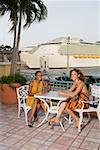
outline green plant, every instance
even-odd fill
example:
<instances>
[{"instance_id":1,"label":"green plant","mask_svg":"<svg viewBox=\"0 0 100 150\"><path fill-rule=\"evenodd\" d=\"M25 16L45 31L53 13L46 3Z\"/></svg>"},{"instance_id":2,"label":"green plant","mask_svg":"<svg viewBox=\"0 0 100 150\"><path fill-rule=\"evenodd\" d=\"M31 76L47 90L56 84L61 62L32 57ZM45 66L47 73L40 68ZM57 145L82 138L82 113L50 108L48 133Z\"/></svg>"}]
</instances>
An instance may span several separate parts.
<instances>
[{"instance_id":1,"label":"green plant","mask_svg":"<svg viewBox=\"0 0 100 150\"><path fill-rule=\"evenodd\" d=\"M15 82L22 84L20 85L25 85L27 81L26 80L26 79L23 75L19 74L15 74Z\"/></svg>"},{"instance_id":2,"label":"green plant","mask_svg":"<svg viewBox=\"0 0 100 150\"><path fill-rule=\"evenodd\" d=\"M14 76L10 75L8 76L2 76L0 79L0 83L2 84L6 83L7 84L11 84L14 80Z\"/></svg>"},{"instance_id":3,"label":"green plant","mask_svg":"<svg viewBox=\"0 0 100 150\"><path fill-rule=\"evenodd\" d=\"M20 83L22 85L26 84L26 79L23 75L19 74L15 74L15 76L11 75L6 76L2 76L0 79L0 83L3 84L10 84L16 82L16 83Z\"/></svg>"}]
</instances>

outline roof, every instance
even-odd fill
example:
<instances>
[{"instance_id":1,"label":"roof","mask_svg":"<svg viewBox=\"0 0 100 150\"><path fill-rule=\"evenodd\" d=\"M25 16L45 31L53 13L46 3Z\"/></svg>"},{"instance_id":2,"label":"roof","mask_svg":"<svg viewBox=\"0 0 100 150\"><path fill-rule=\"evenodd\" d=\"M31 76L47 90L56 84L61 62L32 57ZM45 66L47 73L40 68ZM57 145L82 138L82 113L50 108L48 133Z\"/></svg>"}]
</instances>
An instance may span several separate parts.
<instances>
[{"instance_id":1,"label":"roof","mask_svg":"<svg viewBox=\"0 0 100 150\"><path fill-rule=\"evenodd\" d=\"M92 44L88 44L84 43L86 44L82 43L72 43L68 44L65 46L62 45L59 50L58 52L60 53L58 54L65 55L67 54L67 51L69 51L69 55L75 55L79 54L84 55L95 55L99 56L100 54L100 45Z\"/></svg>"}]
</instances>

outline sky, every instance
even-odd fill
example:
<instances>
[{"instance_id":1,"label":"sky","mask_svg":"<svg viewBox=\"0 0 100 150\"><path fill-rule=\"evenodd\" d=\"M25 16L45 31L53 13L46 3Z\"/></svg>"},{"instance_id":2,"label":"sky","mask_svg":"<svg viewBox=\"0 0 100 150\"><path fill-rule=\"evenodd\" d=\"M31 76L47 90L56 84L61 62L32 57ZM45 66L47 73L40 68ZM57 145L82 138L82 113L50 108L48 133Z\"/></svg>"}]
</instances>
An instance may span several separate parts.
<instances>
[{"instance_id":1,"label":"sky","mask_svg":"<svg viewBox=\"0 0 100 150\"><path fill-rule=\"evenodd\" d=\"M85 40L83 41L93 42L100 41L100 0L43 0L43 1L47 8L48 12L48 17L43 21L38 23L34 22L30 27L30 28L22 30L21 37L20 45L20 49L22 49L25 47L32 46L38 43L45 42L43 41L48 41L52 40L56 38L62 37L66 37L70 35L71 37L75 37ZM9 16L8 14L4 15L6 16L0 17L0 45L5 44L3 45L8 45L12 46L13 44L13 33L9 32L10 27L11 29L11 24L9 21Z\"/></svg>"}]
</instances>

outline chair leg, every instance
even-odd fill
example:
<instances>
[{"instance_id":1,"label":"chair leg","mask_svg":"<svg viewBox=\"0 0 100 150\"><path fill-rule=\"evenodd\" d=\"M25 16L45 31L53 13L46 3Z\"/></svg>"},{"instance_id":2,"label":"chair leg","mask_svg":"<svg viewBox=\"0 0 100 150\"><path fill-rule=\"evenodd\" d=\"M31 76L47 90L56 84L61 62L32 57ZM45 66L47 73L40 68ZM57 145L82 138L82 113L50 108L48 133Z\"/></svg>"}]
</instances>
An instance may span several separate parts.
<instances>
[{"instance_id":1,"label":"chair leg","mask_svg":"<svg viewBox=\"0 0 100 150\"><path fill-rule=\"evenodd\" d=\"M69 124L72 124L73 123L71 115L69 115Z\"/></svg>"},{"instance_id":2,"label":"chair leg","mask_svg":"<svg viewBox=\"0 0 100 150\"><path fill-rule=\"evenodd\" d=\"M18 118L20 118L21 111L21 107L19 105L18 107Z\"/></svg>"},{"instance_id":3,"label":"chair leg","mask_svg":"<svg viewBox=\"0 0 100 150\"><path fill-rule=\"evenodd\" d=\"M36 126L39 127L46 121L48 121L49 111L47 109L47 113L46 111L45 116L41 123Z\"/></svg>"},{"instance_id":4,"label":"chair leg","mask_svg":"<svg viewBox=\"0 0 100 150\"><path fill-rule=\"evenodd\" d=\"M99 120L99 125L100 123L100 111L98 109L97 114L97 116Z\"/></svg>"},{"instance_id":5,"label":"chair leg","mask_svg":"<svg viewBox=\"0 0 100 150\"><path fill-rule=\"evenodd\" d=\"M25 122L27 126L28 124L28 120L27 111L24 110L25 114Z\"/></svg>"},{"instance_id":6,"label":"chair leg","mask_svg":"<svg viewBox=\"0 0 100 150\"><path fill-rule=\"evenodd\" d=\"M90 113L87 113L89 120L90 121L91 120Z\"/></svg>"},{"instance_id":7,"label":"chair leg","mask_svg":"<svg viewBox=\"0 0 100 150\"><path fill-rule=\"evenodd\" d=\"M71 115L68 115L68 117L64 117L64 119L68 121L69 124L72 124L73 123Z\"/></svg>"},{"instance_id":8,"label":"chair leg","mask_svg":"<svg viewBox=\"0 0 100 150\"><path fill-rule=\"evenodd\" d=\"M80 119L78 127L78 132L82 131L81 130L81 126L83 118L83 112L80 112L79 115Z\"/></svg>"},{"instance_id":9,"label":"chair leg","mask_svg":"<svg viewBox=\"0 0 100 150\"><path fill-rule=\"evenodd\" d=\"M65 132L64 126L60 120L60 125L63 131Z\"/></svg>"}]
</instances>

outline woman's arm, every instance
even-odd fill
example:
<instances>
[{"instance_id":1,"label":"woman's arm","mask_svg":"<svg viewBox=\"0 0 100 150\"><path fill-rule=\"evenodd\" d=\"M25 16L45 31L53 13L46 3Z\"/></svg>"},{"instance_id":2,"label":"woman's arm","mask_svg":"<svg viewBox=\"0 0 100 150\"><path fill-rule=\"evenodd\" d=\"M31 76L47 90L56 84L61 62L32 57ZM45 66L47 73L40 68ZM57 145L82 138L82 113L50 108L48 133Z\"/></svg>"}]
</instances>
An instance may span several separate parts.
<instances>
[{"instance_id":1,"label":"woman's arm","mask_svg":"<svg viewBox=\"0 0 100 150\"><path fill-rule=\"evenodd\" d=\"M33 85L33 81L31 81L31 83L29 85L28 95L30 96L34 96L34 94L32 92Z\"/></svg>"},{"instance_id":2,"label":"woman's arm","mask_svg":"<svg viewBox=\"0 0 100 150\"><path fill-rule=\"evenodd\" d=\"M45 81L43 81L43 85L45 89L45 92L48 92L50 89L47 82Z\"/></svg>"},{"instance_id":3,"label":"woman's arm","mask_svg":"<svg viewBox=\"0 0 100 150\"><path fill-rule=\"evenodd\" d=\"M59 91L58 94L65 96L68 96L68 93L73 91L75 89L76 85L76 83L74 83L71 87L71 88L63 91Z\"/></svg>"},{"instance_id":4,"label":"woman's arm","mask_svg":"<svg viewBox=\"0 0 100 150\"><path fill-rule=\"evenodd\" d=\"M67 90L70 92L72 92L76 87L76 83L74 82L72 86Z\"/></svg>"},{"instance_id":5,"label":"woman's arm","mask_svg":"<svg viewBox=\"0 0 100 150\"><path fill-rule=\"evenodd\" d=\"M70 92L69 91L68 96L73 97L77 96L83 88L84 84L82 83L80 83L75 90L75 91Z\"/></svg>"},{"instance_id":6,"label":"woman's arm","mask_svg":"<svg viewBox=\"0 0 100 150\"><path fill-rule=\"evenodd\" d=\"M80 91L82 90L83 87L83 83L80 83L79 86L76 89L75 88L76 87L76 82L75 85L73 85L73 87L71 88L71 90L75 89L75 91L71 91L70 90L66 92L58 92L58 94L63 95L63 96L74 97L79 94ZM75 86L75 87L74 87Z\"/></svg>"},{"instance_id":7,"label":"woman's arm","mask_svg":"<svg viewBox=\"0 0 100 150\"><path fill-rule=\"evenodd\" d=\"M68 96L68 92L64 91L59 91L58 94L64 96Z\"/></svg>"}]
</instances>

